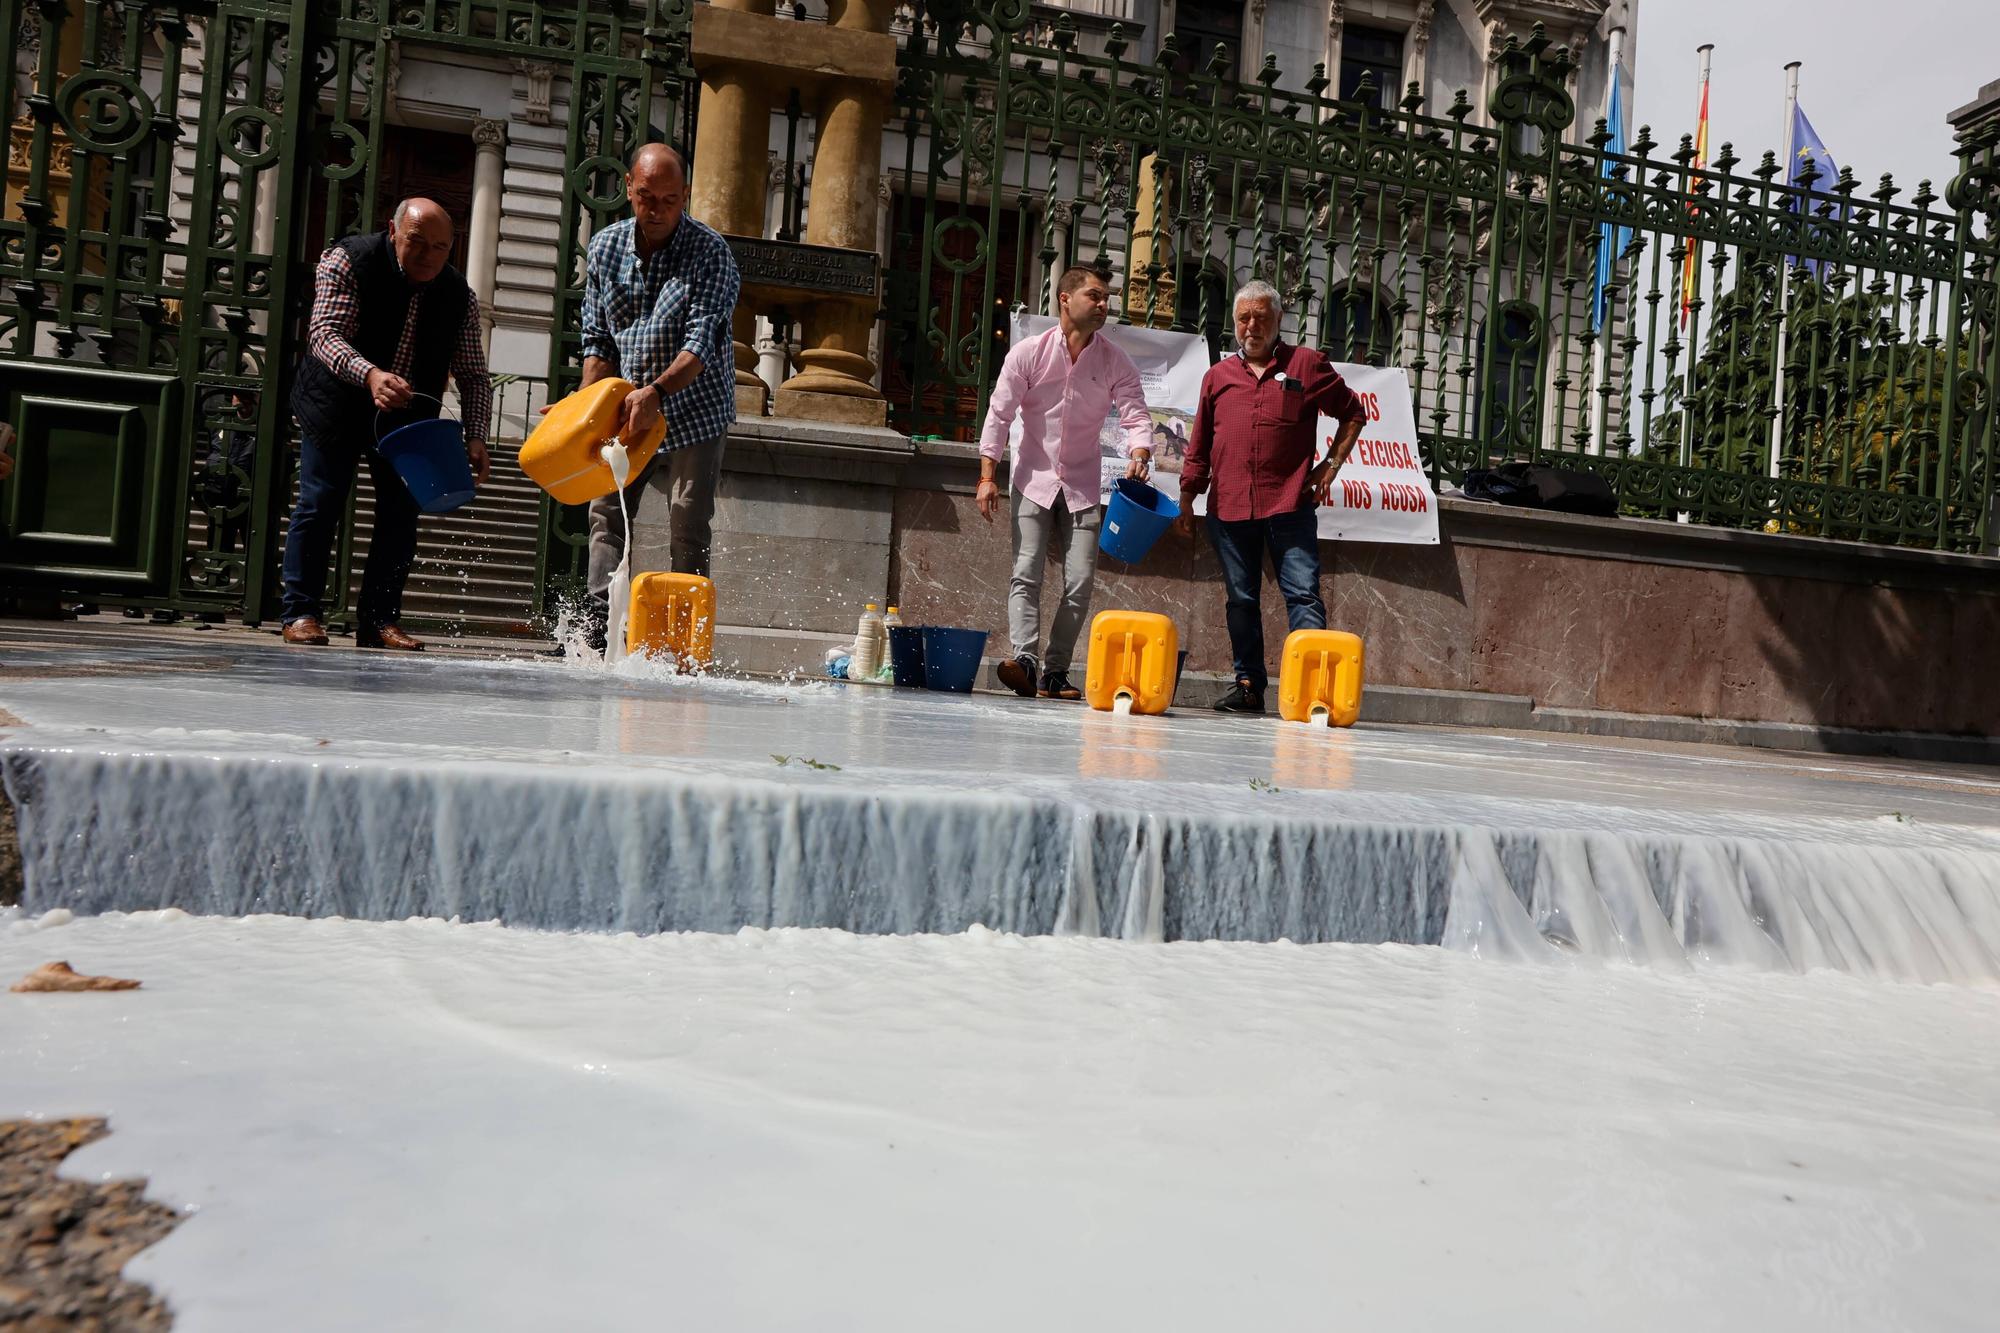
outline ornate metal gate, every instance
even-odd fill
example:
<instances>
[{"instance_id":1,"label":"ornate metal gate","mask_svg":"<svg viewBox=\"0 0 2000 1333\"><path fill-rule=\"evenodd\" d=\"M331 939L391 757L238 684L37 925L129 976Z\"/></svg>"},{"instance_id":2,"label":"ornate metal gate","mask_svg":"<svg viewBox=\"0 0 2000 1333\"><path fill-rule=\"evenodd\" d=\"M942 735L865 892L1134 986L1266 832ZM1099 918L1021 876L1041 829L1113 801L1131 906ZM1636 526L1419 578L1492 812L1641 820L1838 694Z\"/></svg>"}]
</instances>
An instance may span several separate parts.
<instances>
[{"instance_id":1,"label":"ornate metal gate","mask_svg":"<svg viewBox=\"0 0 2000 1333\"><path fill-rule=\"evenodd\" d=\"M308 246L374 225L389 97L397 66L418 54L498 67L521 58L552 65L568 85L565 172L549 370L552 383L574 373L583 248L591 229L624 207L619 181L627 147L648 136L682 136L693 110L686 53L690 0L651 0L603 5L542 0L1 0L0 103L11 112L5 207L0 219L0 405L20 434L16 475L0 492L0 583L9 593L261 619L273 609L282 517L291 492L289 383L302 343L314 255Z\"/></svg>"}]
</instances>

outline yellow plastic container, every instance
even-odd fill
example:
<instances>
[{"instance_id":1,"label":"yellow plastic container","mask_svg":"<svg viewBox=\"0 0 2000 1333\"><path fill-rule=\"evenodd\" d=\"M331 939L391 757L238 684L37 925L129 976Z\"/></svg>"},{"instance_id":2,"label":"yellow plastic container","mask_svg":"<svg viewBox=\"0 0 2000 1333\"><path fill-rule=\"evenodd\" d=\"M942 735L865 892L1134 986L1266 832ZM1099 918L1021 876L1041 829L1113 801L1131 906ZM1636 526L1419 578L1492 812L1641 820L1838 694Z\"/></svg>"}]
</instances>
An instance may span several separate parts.
<instances>
[{"instance_id":1,"label":"yellow plastic container","mask_svg":"<svg viewBox=\"0 0 2000 1333\"><path fill-rule=\"evenodd\" d=\"M1172 702L1178 658L1178 632L1173 622L1165 615L1130 611L1108 610L1095 615L1091 626L1085 696L1091 707L1098 710L1154 714L1165 713ZM1121 707L1120 698L1130 701Z\"/></svg>"},{"instance_id":2,"label":"yellow plastic container","mask_svg":"<svg viewBox=\"0 0 2000 1333\"><path fill-rule=\"evenodd\" d=\"M1285 639L1280 677L1279 712L1286 721L1317 722L1323 718L1328 725L1344 727L1353 725L1358 718L1363 687L1364 642L1354 634L1332 630L1296 630Z\"/></svg>"},{"instance_id":3,"label":"yellow plastic container","mask_svg":"<svg viewBox=\"0 0 2000 1333\"><path fill-rule=\"evenodd\" d=\"M687 668L705 666L712 660L717 598L712 580L701 576L649 571L633 577L626 638L628 653L672 658Z\"/></svg>"},{"instance_id":4,"label":"yellow plastic container","mask_svg":"<svg viewBox=\"0 0 2000 1333\"><path fill-rule=\"evenodd\" d=\"M602 447L614 437L621 406L635 386L614 376L587 385L554 404L519 450L519 463L524 472L561 504L582 504L613 493L618 487L610 468L602 459ZM636 478L666 438L666 423L662 416L640 442L624 441L630 458L630 476Z\"/></svg>"}]
</instances>

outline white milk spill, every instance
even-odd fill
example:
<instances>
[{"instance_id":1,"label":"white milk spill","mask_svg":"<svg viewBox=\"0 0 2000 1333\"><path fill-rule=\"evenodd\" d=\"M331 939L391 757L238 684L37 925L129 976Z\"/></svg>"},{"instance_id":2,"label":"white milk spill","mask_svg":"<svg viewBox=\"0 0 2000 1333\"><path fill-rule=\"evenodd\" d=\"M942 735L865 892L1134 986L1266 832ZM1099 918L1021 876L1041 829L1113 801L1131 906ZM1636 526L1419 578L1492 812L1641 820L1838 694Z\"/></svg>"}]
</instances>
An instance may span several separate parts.
<instances>
[{"instance_id":1,"label":"white milk spill","mask_svg":"<svg viewBox=\"0 0 2000 1333\"><path fill-rule=\"evenodd\" d=\"M976 925L1026 934L1110 934L1130 939L1441 943L1487 956L1838 971L1919 981L2000 979L2000 784L1991 771L1398 729L1337 730L1211 716L1119 717L1037 701L677 676L641 660L604 668L243 651L194 671L172 670L173 656L118 658L119 675L0 682L0 704L31 723L0 738L0 768L20 810L30 908L89 912L174 906L222 916L264 911L390 920L421 914L562 929L661 931L809 925L870 933L959 932Z\"/></svg>"},{"instance_id":2,"label":"white milk spill","mask_svg":"<svg viewBox=\"0 0 2000 1333\"><path fill-rule=\"evenodd\" d=\"M1414 1329L1984 1333L2000 1306L2000 994L1988 987L1898 985L1841 975L1504 965L1432 948L1136 943L994 935L887 937L795 931L629 937L417 923L198 918L168 913L51 924L0 914L0 978L53 959L145 981L121 995L0 996L0 1115L109 1114L114 1133L70 1161L88 1179L148 1173L151 1195L192 1210L189 1220L126 1270L164 1292L184 1333L381 1329L1020 1330Z\"/></svg>"},{"instance_id":3,"label":"white milk spill","mask_svg":"<svg viewBox=\"0 0 2000 1333\"><path fill-rule=\"evenodd\" d=\"M614 667L626 657L626 623L629 609L631 551L634 544L625 490L630 474L629 453L620 441L614 438L602 448L602 457L614 477L621 514L621 531L625 534L620 561L608 589L608 610L604 664Z\"/></svg>"}]
</instances>

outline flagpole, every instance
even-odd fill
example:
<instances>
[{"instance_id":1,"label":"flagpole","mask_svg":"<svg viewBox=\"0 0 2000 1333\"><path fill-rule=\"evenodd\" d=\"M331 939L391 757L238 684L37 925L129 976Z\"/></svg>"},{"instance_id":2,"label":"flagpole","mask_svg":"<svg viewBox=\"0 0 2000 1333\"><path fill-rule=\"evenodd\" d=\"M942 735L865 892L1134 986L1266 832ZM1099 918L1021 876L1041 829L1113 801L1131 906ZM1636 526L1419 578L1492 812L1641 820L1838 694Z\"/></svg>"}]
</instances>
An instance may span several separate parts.
<instances>
[{"instance_id":1,"label":"flagpole","mask_svg":"<svg viewBox=\"0 0 2000 1333\"><path fill-rule=\"evenodd\" d=\"M1594 456L1603 455L1607 443L1609 395L1602 391L1608 382L1613 322L1611 304L1606 299L1599 323L1598 336L1594 350L1593 385L1597 392L1593 415L1590 452ZM1606 116L1608 121L1612 104L1618 95L1618 83L1621 73L1625 28L1621 25L1609 30L1609 76L1606 95ZM1613 225L1609 239L1615 245L1620 229ZM1612 260L1614 265L1618 256L1614 254Z\"/></svg>"},{"instance_id":2,"label":"flagpole","mask_svg":"<svg viewBox=\"0 0 2000 1333\"><path fill-rule=\"evenodd\" d=\"M1691 193L1706 166L1706 152L1708 99L1713 43L1699 45L1700 118L1697 129L1696 157L1686 182ZM1699 237L1689 235L1688 254L1682 273L1680 322L1684 329L1687 325L1690 305L1699 276ZM1688 419L1683 422L1680 464L1684 468L1692 465L1692 421ZM1690 345L1686 374L1687 389L1692 392L1697 359ZM1690 221L1698 211L1690 204ZM1684 399L1683 415L1689 412Z\"/></svg>"},{"instance_id":3,"label":"flagpole","mask_svg":"<svg viewBox=\"0 0 2000 1333\"><path fill-rule=\"evenodd\" d=\"M1780 293L1774 373L1775 412L1770 445L1768 475L1775 482L1781 475L1781 457L1786 425L1786 360L1788 356L1788 331L1787 324L1792 256L1788 253L1780 255L1779 272ZM1793 178L1796 149L1796 130L1800 61L1786 64L1785 154L1781 182L1788 186ZM1804 208L1802 204L1797 212L1803 223Z\"/></svg>"}]
</instances>

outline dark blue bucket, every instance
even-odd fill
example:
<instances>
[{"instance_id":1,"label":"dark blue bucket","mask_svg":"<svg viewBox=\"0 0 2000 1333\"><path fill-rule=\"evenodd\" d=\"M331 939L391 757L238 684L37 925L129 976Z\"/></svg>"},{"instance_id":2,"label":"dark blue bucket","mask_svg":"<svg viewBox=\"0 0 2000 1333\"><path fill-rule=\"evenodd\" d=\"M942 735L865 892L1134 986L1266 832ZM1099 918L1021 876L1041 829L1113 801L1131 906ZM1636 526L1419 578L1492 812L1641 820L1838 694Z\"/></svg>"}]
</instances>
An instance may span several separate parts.
<instances>
[{"instance_id":1,"label":"dark blue bucket","mask_svg":"<svg viewBox=\"0 0 2000 1333\"><path fill-rule=\"evenodd\" d=\"M925 684L925 662L923 630L919 627L909 626L895 626L888 629L890 645L893 682L898 687L924 688Z\"/></svg>"},{"instance_id":2,"label":"dark blue bucket","mask_svg":"<svg viewBox=\"0 0 2000 1333\"><path fill-rule=\"evenodd\" d=\"M1099 544L1102 552L1129 564L1140 562L1180 513L1178 503L1146 482L1127 477L1118 480L1101 525Z\"/></svg>"},{"instance_id":3,"label":"dark blue bucket","mask_svg":"<svg viewBox=\"0 0 2000 1333\"><path fill-rule=\"evenodd\" d=\"M460 421L442 418L417 421L397 429L379 439L377 447L393 464L422 511L435 514L455 510L474 498L475 488Z\"/></svg>"},{"instance_id":4,"label":"dark blue bucket","mask_svg":"<svg viewBox=\"0 0 2000 1333\"><path fill-rule=\"evenodd\" d=\"M987 631L928 626L921 628L924 682L928 689L940 691L969 692L976 681L987 636Z\"/></svg>"}]
</instances>

